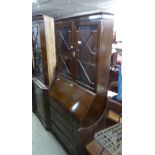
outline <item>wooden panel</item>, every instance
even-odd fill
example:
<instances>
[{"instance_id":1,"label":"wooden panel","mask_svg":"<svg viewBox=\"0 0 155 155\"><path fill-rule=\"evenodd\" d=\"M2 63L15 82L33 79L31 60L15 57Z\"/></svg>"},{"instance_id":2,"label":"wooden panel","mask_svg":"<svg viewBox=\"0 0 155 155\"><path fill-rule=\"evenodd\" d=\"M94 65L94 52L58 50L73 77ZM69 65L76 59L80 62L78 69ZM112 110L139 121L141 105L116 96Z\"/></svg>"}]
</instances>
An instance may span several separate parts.
<instances>
[{"instance_id":1,"label":"wooden panel","mask_svg":"<svg viewBox=\"0 0 155 155\"><path fill-rule=\"evenodd\" d=\"M36 82L33 81L34 88L33 92L34 90L34 96L36 107L36 113L46 129L49 129L49 125L50 121L49 123L50 119L49 112L48 97L48 90L41 89Z\"/></svg>"},{"instance_id":2,"label":"wooden panel","mask_svg":"<svg viewBox=\"0 0 155 155\"><path fill-rule=\"evenodd\" d=\"M98 64L97 81L97 93L100 94L104 94L106 97L107 95L108 82L109 76L109 71L111 55L111 51L113 38L113 20L109 19L102 19L101 22L101 26L100 30L101 35L100 40L100 47L98 59Z\"/></svg>"},{"instance_id":3,"label":"wooden panel","mask_svg":"<svg viewBox=\"0 0 155 155\"><path fill-rule=\"evenodd\" d=\"M67 137L71 144L72 143L76 149L79 144L79 138L77 133L76 131L78 130L76 130L71 126L69 124L65 119L62 118L65 118L61 116L63 115L60 115L56 110L55 112L53 108L50 108L52 114L51 117L51 121L53 121L57 126L61 132L63 132L66 137Z\"/></svg>"},{"instance_id":4,"label":"wooden panel","mask_svg":"<svg viewBox=\"0 0 155 155\"><path fill-rule=\"evenodd\" d=\"M67 137L63 134L64 133L60 131L58 127L53 123L55 122L51 122L51 131L56 134L56 135L65 148L66 148L69 153L69 155L79 155L77 150L73 147L72 142L71 144Z\"/></svg>"},{"instance_id":5,"label":"wooden panel","mask_svg":"<svg viewBox=\"0 0 155 155\"><path fill-rule=\"evenodd\" d=\"M48 71L49 85L52 83L55 73L56 61L56 56L55 41L55 35L54 26L54 22L53 18L49 17L44 15L44 21L45 29L46 43L47 59L48 69L47 67Z\"/></svg>"},{"instance_id":6,"label":"wooden panel","mask_svg":"<svg viewBox=\"0 0 155 155\"><path fill-rule=\"evenodd\" d=\"M43 97L43 93L41 89L35 84L34 85L35 98L37 105L37 111L42 118L46 117L44 115L44 110L43 103L44 105L43 101L44 103Z\"/></svg>"}]
</instances>

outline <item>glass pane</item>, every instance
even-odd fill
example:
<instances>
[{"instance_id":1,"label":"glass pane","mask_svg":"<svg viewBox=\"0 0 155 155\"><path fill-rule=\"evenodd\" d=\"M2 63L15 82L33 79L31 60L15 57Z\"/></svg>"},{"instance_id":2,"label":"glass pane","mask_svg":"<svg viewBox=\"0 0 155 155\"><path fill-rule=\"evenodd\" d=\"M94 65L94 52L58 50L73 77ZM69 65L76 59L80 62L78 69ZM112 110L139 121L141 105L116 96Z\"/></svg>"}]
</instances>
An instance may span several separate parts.
<instances>
[{"instance_id":1,"label":"glass pane","mask_svg":"<svg viewBox=\"0 0 155 155\"><path fill-rule=\"evenodd\" d=\"M71 68L72 64L71 59L71 50L70 52L71 48L71 26L62 26L64 27L59 27L57 31L57 45L58 57L57 55L59 70L60 74L62 74L67 77L71 78L72 74Z\"/></svg>"},{"instance_id":2,"label":"glass pane","mask_svg":"<svg viewBox=\"0 0 155 155\"><path fill-rule=\"evenodd\" d=\"M95 86L96 82L95 84L96 71L96 67L95 65L91 65L84 63L83 63L78 60L76 62L76 81L83 86L90 88L92 90L96 89L95 88Z\"/></svg>"},{"instance_id":3,"label":"glass pane","mask_svg":"<svg viewBox=\"0 0 155 155\"><path fill-rule=\"evenodd\" d=\"M32 29L32 43L33 47L34 63L35 67L34 72L34 76L35 76L41 80L44 81L43 74L43 70L42 59L41 44L40 40L39 27L37 26L33 26Z\"/></svg>"},{"instance_id":4,"label":"glass pane","mask_svg":"<svg viewBox=\"0 0 155 155\"><path fill-rule=\"evenodd\" d=\"M79 25L78 24L76 33L77 37L76 44L77 44L76 48L76 59L77 57L76 64L76 78L77 82L86 87L90 88L91 90L95 90L96 84L96 73L97 53L97 25Z\"/></svg>"},{"instance_id":5,"label":"glass pane","mask_svg":"<svg viewBox=\"0 0 155 155\"><path fill-rule=\"evenodd\" d=\"M96 60L97 40L98 39L97 36L97 27L96 25L94 26L95 25L91 26L88 25L84 26L78 26L77 29L76 34L77 32L77 51L78 51L77 53L78 57L81 61L86 62L86 61L90 63L91 64L96 64Z\"/></svg>"}]
</instances>

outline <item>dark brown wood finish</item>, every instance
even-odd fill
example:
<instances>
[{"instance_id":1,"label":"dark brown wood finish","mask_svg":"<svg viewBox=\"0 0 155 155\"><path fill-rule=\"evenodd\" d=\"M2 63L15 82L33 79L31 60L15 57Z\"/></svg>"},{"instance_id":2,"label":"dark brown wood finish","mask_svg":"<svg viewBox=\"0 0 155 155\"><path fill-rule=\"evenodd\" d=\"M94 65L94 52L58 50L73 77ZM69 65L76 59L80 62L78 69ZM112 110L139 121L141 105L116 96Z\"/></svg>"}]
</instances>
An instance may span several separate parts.
<instances>
[{"instance_id":1,"label":"dark brown wood finish","mask_svg":"<svg viewBox=\"0 0 155 155\"><path fill-rule=\"evenodd\" d=\"M103 94L107 95L108 84L109 74L109 69L111 57L111 51L113 36L113 21L108 19L105 19L101 21L101 27L100 31L101 31L100 45L100 49L98 59L98 65L97 82L97 93L99 94Z\"/></svg>"},{"instance_id":2,"label":"dark brown wood finish","mask_svg":"<svg viewBox=\"0 0 155 155\"><path fill-rule=\"evenodd\" d=\"M69 80L67 80L63 78L60 76L58 76L55 81L55 83L51 89L49 91L50 96L52 96L52 98L58 102L61 100L61 105L68 113L72 114L72 117L74 117L79 121L82 126L87 126L95 122L99 116L102 112L106 105L106 101L105 103L106 98L103 96L96 95L96 94L76 84Z\"/></svg>"},{"instance_id":3,"label":"dark brown wood finish","mask_svg":"<svg viewBox=\"0 0 155 155\"><path fill-rule=\"evenodd\" d=\"M42 123L47 130L50 129L50 114L48 100L48 88L40 88L40 87L35 80L33 80L34 92L35 95L34 98L36 105L35 103L36 107L36 113Z\"/></svg>"},{"instance_id":4,"label":"dark brown wood finish","mask_svg":"<svg viewBox=\"0 0 155 155\"><path fill-rule=\"evenodd\" d=\"M112 15L103 13L98 13L96 14L86 15L55 20L55 25L57 57L57 74L49 90L49 103L50 107L51 131L56 134L56 135L71 155L81 155L85 154L85 145L93 139L94 133L100 129L105 127L106 117L107 101L107 90L110 61L112 41L113 41L113 19ZM70 27L68 30L68 26Z\"/></svg>"},{"instance_id":5,"label":"dark brown wood finish","mask_svg":"<svg viewBox=\"0 0 155 155\"><path fill-rule=\"evenodd\" d=\"M41 63L43 64L41 64L43 68L43 79L38 78L46 85L49 85L48 73L47 62L47 56L46 49L45 32L44 21L43 16L39 16L38 18L38 16L34 16L33 19L33 26L31 27L37 26L38 28L38 36L37 40L39 38L41 39L37 41L40 42L41 54Z\"/></svg>"},{"instance_id":6,"label":"dark brown wood finish","mask_svg":"<svg viewBox=\"0 0 155 155\"><path fill-rule=\"evenodd\" d=\"M38 16L33 16L32 21L33 19L32 28L32 33L33 59L34 60L33 77L32 82L33 80L33 88L32 92L33 96L33 111L35 111L41 121L47 130L48 129L49 129L50 124L49 117L50 119L49 114L48 93L49 85L52 83L54 75L55 67L55 47L54 26L54 22L53 18L43 15L36 15Z\"/></svg>"}]
</instances>

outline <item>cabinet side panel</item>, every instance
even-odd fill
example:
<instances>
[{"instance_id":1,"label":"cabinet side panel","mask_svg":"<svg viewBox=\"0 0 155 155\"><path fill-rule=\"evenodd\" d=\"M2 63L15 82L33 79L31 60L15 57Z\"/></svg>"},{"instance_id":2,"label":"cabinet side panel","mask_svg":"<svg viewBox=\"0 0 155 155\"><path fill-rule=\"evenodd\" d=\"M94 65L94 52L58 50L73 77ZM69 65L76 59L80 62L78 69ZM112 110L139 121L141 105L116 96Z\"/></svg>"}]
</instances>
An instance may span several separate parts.
<instances>
[{"instance_id":1,"label":"cabinet side panel","mask_svg":"<svg viewBox=\"0 0 155 155\"><path fill-rule=\"evenodd\" d=\"M110 64L111 52L113 37L113 20L109 19L102 19L101 24L101 33L100 44L100 48L98 60L99 64L98 65L98 73L97 78L98 76L97 83L97 93L100 94L106 95L107 93L107 89L109 77L109 68Z\"/></svg>"},{"instance_id":2,"label":"cabinet side panel","mask_svg":"<svg viewBox=\"0 0 155 155\"><path fill-rule=\"evenodd\" d=\"M45 25L43 21L41 22L39 22L40 34L41 42L42 54L41 52L42 57L41 55L42 59L43 66L44 76L44 83L45 85L49 85L48 68L47 70L48 66L47 61L47 57L46 42L45 29Z\"/></svg>"},{"instance_id":3,"label":"cabinet side panel","mask_svg":"<svg viewBox=\"0 0 155 155\"><path fill-rule=\"evenodd\" d=\"M46 42L47 58L48 71L49 85L52 83L54 77L56 64L56 56L55 41L55 35L54 26L54 22L53 18L46 16L44 16L45 33L46 38Z\"/></svg>"}]
</instances>

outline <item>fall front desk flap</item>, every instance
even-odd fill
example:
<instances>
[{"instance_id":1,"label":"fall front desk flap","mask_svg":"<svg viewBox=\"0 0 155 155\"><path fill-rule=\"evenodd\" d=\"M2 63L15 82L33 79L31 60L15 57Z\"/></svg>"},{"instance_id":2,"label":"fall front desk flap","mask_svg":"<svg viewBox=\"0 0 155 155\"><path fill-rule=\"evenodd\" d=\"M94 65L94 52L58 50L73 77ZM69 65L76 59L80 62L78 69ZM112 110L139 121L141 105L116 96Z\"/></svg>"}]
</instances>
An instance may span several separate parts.
<instances>
[{"instance_id":1,"label":"fall front desk flap","mask_svg":"<svg viewBox=\"0 0 155 155\"><path fill-rule=\"evenodd\" d=\"M63 107L66 111L70 113L79 120L82 126L90 125L91 124L97 120L103 112L105 108L106 104L106 96L104 96L98 95L76 84L75 83L60 76L57 76L54 81L49 91L49 96L57 102L54 104L58 104Z\"/></svg>"}]
</instances>

